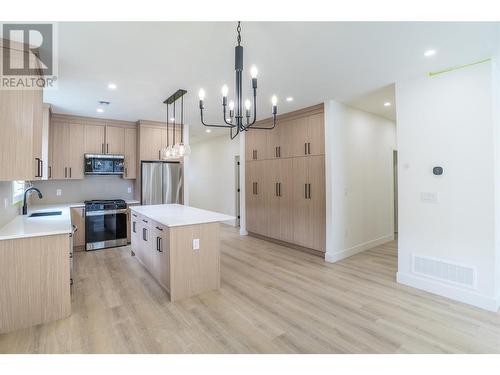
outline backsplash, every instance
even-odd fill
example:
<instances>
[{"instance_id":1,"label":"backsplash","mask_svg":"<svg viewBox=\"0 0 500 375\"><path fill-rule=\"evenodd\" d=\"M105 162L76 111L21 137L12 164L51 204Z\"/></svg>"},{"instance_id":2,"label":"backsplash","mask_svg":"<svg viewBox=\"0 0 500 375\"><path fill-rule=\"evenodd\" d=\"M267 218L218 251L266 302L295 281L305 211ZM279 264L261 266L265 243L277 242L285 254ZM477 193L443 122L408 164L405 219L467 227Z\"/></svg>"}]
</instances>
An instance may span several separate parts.
<instances>
[{"instance_id":1,"label":"backsplash","mask_svg":"<svg viewBox=\"0 0 500 375\"><path fill-rule=\"evenodd\" d=\"M43 195L43 199L39 201L37 197L31 199L32 204L72 203L77 203L92 199L117 199L132 200L134 196L134 180L127 180L117 176L88 176L81 180L59 180L37 181L33 183L33 186L39 188ZM57 195L57 189L61 189L61 196ZM130 189L130 194L127 190Z\"/></svg>"},{"instance_id":2,"label":"backsplash","mask_svg":"<svg viewBox=\"0 0 500 375\"><path fill-rule=\"evenodd\" d=\"M0 228L2 227L14 218L19 212L19 206L12 206L12 182L8 181L4 182L5 181L0 181ZM5 201L7 198L7 208Z\"/></svg>"}]
</instances>

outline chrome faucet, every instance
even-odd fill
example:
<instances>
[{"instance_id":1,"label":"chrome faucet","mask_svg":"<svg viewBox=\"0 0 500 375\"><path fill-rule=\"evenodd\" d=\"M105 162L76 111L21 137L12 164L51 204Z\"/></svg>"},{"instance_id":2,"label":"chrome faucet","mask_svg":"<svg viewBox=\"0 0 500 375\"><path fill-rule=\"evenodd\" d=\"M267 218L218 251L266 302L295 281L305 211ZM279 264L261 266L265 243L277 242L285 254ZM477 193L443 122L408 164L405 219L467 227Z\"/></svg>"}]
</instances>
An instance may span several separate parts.
<instances>
[{"instance_id":1,"label":"chrome faucet","mask_svg":"<svg viewBox=\"0 0 500 375\"><path fill-rule=\"evenodd\" d=\"M31 191L36 191L38 194L39 199L42 199L43 196L39 189L38 189L34 187L29 187L31 188L26 189L24 193L24 197L23 201L22 212L23 215L27 215L27 202L26 197L27 199L27 193L29 193Z\"/></svg>"}]
</instances>

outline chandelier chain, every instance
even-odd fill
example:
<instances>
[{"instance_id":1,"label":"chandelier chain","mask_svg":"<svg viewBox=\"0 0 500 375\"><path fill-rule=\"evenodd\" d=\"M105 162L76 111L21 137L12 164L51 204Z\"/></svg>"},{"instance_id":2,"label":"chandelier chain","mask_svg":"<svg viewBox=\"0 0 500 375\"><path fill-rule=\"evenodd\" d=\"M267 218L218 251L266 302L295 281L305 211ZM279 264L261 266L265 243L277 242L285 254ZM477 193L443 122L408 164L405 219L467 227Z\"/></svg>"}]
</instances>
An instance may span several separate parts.
<instances>
[{"instance_id":1,"label":"chandelier chain","mask_svg":"<svg viewBox=\"0 0 500 375\"><path fill-rule=\"evenodd\" d=\"M238 46L240 46L241 40L241 28L240 23L242 22L238 21L237 30L238 35L237 38Z\"/></svg>"}]
</instances>

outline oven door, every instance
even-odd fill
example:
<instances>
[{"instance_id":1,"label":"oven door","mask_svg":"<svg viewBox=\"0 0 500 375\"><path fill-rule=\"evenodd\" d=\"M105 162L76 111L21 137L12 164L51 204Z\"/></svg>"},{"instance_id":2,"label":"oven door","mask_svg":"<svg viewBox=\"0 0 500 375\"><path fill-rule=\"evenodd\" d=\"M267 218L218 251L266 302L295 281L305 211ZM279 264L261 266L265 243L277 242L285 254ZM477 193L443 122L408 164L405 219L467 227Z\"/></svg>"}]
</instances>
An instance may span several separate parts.
<instances>
[{"instance_id":1,"label":"oven door","mask_svg":"<svg viewBox=\"0 0 500 375\"><path fill-rule=\"evenodd\" d=\"M126 209L120 209L118 210L113 210L91 211L86 212L85 230L86 240L86 250L93 250L127 245L127 222Z\"/></svg>"}]
</instances>

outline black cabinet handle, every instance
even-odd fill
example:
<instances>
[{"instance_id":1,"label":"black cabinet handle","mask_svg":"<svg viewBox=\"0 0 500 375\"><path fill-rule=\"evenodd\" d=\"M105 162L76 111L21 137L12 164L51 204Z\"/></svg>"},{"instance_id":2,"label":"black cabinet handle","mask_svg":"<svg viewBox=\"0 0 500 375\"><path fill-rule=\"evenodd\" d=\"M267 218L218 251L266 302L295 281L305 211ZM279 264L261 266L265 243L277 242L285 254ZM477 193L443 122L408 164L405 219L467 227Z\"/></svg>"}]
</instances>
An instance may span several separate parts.
<instances>
[{"instance_id":1,"label":"black cabinet handle","mask_svg":"<svg viewBox=\"0 0 500 375\"><path fill-rule=\"evenodd\" d=\"M71 179L72 175L72 167L69 167L69 176Z\"/></svg>"},{"instance_id":2,"label":"black cabinet handle","mask_svg":"<svg viewBox=\"0 0 500 375\"><path fill-rule=\"evenodd\" d=\"M306 200L308 198L307 185L306 183L304 186L305 191L304 189L304 196Z\"/></svg>"},{"instance_id":3,"label":"black cabinet handle","mask_svg":"<svg viewBox=\"0 0 500 375\"><path fill-rule=\"evenodd\" d=\"M104 155L104 143L102 143L101 147L101 151Z\"/></svg>"},{"instance_id":4,"label":"black cabinet handle","mask_svg":"<svg viewBox=\"0 0 500 375\"><path fill-rule=\"evenodd\" d=\"M307 155L307 143L304 143L304 154Z\"/></svg>"},{"instance_id":5,"label":"black cabinet handle","mask_svg":"<svg viewBox=\"0 0 500 375\"><path fill-rule=\"evenodd\" d=\"M142 221L145 223L148 223L148 221L143 219Z\"/></svg>"},{"instance_id":6,"label":"black cabinet handle","mask_svg":"<svg viewBox=\"0 0 500 375\"><path fill-rule=\"evenodd\" d=\"M135 220L132 224L132 229L133 233L136 233L136 224Z\"/></svg>"},{"instance_id":7,"label":"black cabinet handle","mask_svg":"<svg viewBox=\"0 0 500 375\"><path fill-rule=\"evenodd\" d=\"M162 249L162 239L161 237L157 237L157 251L159 252L163 252Z\"/></svg>"},{"instance_id":8,"label":"black cabinet handle","mask_svg":"<svg viewBox=\"0 0 500 375\"><path fill-rule=\"evenodd\" d=\"M282 158L281 157L281 146L278 146L278 157Z\"/></svg>"},{"instance_id":9,"label":"black cabinet handle","mask_svg":"<svg viewBox=\"0 0 500 375\"><path fill-rule=\"evenodd\" d=\"M311 199L311 184L308 184L308 198Z\"/></svg>"},{"instance_id":10,"label":"black cabinet handle","mask_svg":"<svg viewBox=\"0 0 500 375\"><path fill-rule=\"evenodd\" d=\"M51 170L52 172L52 168L50 165L48 168L49 175L48 178L52 178L52 175Z\"/></svg>"},{"instance_id":11,"label":"black cabinet handle","mask_svg":"<svg viewBox=\"0 0 500 375\"><path fill-rule=\"evenodd\" d=\"M160 231L163 231L163 229L157 226L156 225L156 229Z\"/></svg>"},{"instance_id":12,"label":"black cabinet handle","mask_svg":"<svg viewBox=\"0 0 500 375\"><path fill-rule=\"evenodd\" d=\"M278 185L278 196L281 197L281 182L279 182Z\"/></svg>"},{"instance_id":13,"label":"black cabinet handle","mask_svg":"<svg viewBox=\"0 0 500 375\"><path fill-rule=\"evenodd\" d=\"M310 143L309 141L308 146L308 154L310 155L311 154Z\"/></svg>"},{"instance_id":14,"label":"black cabinet handle","mask_svg":"<svg viewBox=\"0 0 500 375\"><path fill-rule=\"evenodd\" d=\"M146 241L147 241L147 229L145 228L143 228L143 240Z\"/></svg>"},{"instance_id":15,"label":"black cabinet handle","mask_svg":"<svg viewBox=\"0 0 500 375\"><path fill-rule=\"evenodd\" d=\"M35 177L41 177L40 172L40 158L35 158L35 159L37 163L37 171Z\"/></svg>"},{"instance_id":16,"label":"black cabinet handle","mask_svg":"<svg viewBox=\"0 0 500 375\"><path fill-rule=\"evenodd\" d=\"M107 143L106 146L106 153L109 153L109 143Z\"/></svg>"},{"instance_id":17,"label":"black cabinet handle","mask_svg":"<svg viewBox=\"0 0 500 375\"><path fill-rule=\"evenodd\" d=\"M65 178L67 178L67 167L65 167Z\"/></svg>"},{"instance_id":18,"label":"black cabinet handle","mask_svg":"<svg viewBox=\"0 0 500 375\"><path fill-rule=\"evenodd\" d=\"M43 177L43 160L40 159L40 177Z\"/></svg>"}]
</instances>

